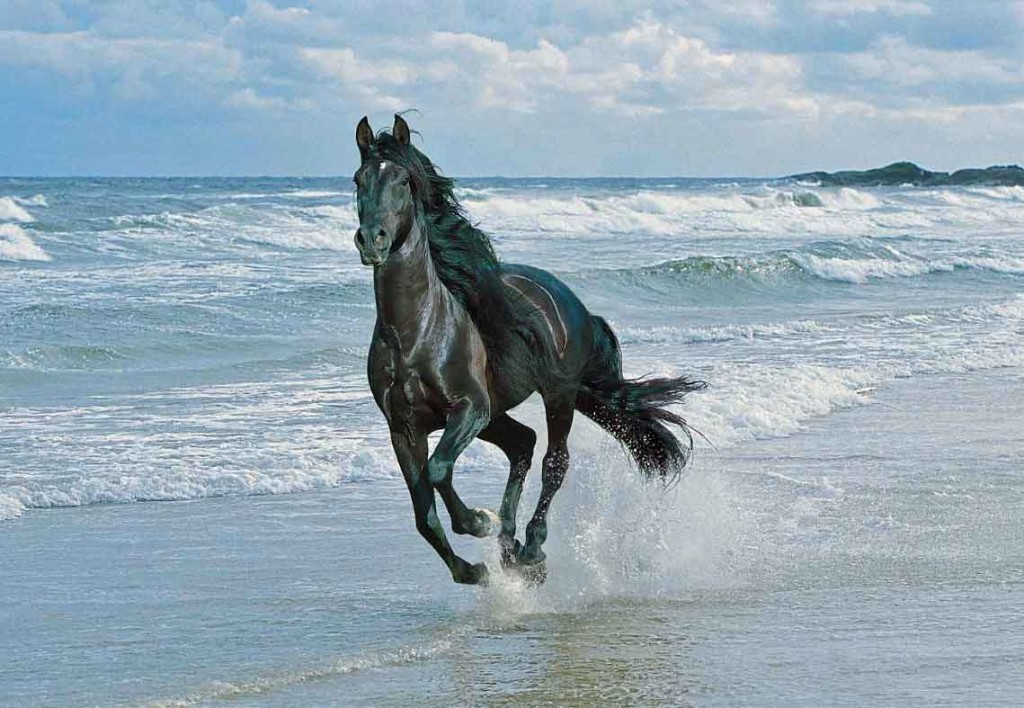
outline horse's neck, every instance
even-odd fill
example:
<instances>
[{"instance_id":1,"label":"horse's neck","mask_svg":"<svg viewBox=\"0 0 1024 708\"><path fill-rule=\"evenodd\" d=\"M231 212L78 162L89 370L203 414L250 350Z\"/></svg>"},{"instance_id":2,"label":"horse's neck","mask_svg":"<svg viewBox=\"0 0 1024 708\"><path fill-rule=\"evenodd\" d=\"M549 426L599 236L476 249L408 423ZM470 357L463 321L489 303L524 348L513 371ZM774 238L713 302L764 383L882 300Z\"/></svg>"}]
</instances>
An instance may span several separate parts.
<instances>
[{"instance_id":1,"label":"horse's neck","mask_svg":"<svg viewBox=\"0 0 1024 708\"><path fill-rule=\"evenodd\" d=\"M401 247L389 256L383 265L374 270L374 284L378 318L382 326L396 335L403 350L409 351L427 327L446 312L450 304L450 295L438 276L429 252L429 243L419 219L415 219Z\"/></svg>"}]
</instances>

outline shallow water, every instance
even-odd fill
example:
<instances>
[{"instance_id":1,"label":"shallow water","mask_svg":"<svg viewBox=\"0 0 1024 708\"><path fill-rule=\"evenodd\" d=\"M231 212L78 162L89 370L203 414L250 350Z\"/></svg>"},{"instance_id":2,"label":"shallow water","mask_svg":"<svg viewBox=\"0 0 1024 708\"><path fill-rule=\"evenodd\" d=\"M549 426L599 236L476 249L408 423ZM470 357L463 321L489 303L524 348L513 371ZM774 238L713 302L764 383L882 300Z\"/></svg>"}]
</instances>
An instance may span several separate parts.
<instances>
[{"instance_id":1,"label":"shallow water","mask_svg":"<svg viewBox=\"0 0 1024 708\"><path fill-rule=\"evenodd\" d=\"M688 373L713 385L686 405L686 415L705 435L688 478L668 497L639 483L616 445L585 420L573 428L573 472L552 513L548 584L536 591L502 578L486 591L456 587L415 531L407 497L362 373L373 313L369 282L350 241L355 222L347 180L3 180L0 186L0 516L0 692L10 704L140 704L527 703L1018 704L1024 694L1023 432L1024 190L830 190L792 184L695 180L470 180L460 184L468 212L492 233L503 257L553 269L620 332L628 373ZM456 484L472 502L496 506L505 475L500 454L478 443L465 455ZM495 559L492 542L455 540L469 557ZM519 418L543 431L542 414L530 401Z\"/></svg>"}]
</instances>

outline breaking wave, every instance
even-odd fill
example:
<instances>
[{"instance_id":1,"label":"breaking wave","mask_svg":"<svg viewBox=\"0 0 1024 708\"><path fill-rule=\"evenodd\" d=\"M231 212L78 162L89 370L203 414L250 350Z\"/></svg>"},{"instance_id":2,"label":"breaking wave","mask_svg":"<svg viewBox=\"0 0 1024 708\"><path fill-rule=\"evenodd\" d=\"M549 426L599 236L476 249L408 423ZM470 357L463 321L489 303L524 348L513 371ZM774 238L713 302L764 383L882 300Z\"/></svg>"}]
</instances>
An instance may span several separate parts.
<instances>
[{"instance_id":1,"label":"breaking wave","mask_svg":"<svg viewBox=\"0 0 1024 708\"><path fill-rule=\"evenodd\" d=\"M15 261L50 261L51 257L39 246L33 240L27 232L16 224L0 224L0 260Z\"/></svg>"},{"instance_id":2,"label":"breaking wave","mask_svg":"<svg viewBox=\"0 0 1024 708\"><path fill-rule=\"evenodd\" d=\"M25 201L13 197L5 196L0 198L0 221L14 221L22 223L29 223L35 221L35 218L26 210L22 206Z\"/></svg>"},{"instance_id":3,"label":"breaking wave","mask_svg":"<svg viewBox=\"0 0 1024 708\"><path fill-rule=\"evenodd\" d=\"M799 248L749 256L697 256L655 264L609 271L593 270L577 273L581 278L594 278L609 275L632 284L648 286L672 282L681 283L745 281L763 284L793 279L812 279L853 284L861 284L874 280L915 277L935 273L946 273L959 270L982 271L1007 275L1024 275L1024 258L978 254L941 257L930 257L897 248L886 240L867 238L842 242L830 241L813 243Z\"/></svg>"}]
</instances>

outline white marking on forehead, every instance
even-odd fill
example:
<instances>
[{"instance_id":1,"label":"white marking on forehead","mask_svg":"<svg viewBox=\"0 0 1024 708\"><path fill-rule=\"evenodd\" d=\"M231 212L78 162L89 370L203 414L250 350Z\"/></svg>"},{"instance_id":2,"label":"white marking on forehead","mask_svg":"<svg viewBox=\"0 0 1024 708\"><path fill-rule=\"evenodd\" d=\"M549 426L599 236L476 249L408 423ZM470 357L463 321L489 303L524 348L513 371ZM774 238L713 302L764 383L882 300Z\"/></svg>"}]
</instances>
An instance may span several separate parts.
<instances>
[{"instance_id":1,"label":"white marking on forehead","mask_svg":"<svg viewBox=\"0 0 1024 708\"><path fill-rule=\"evenodd\" d=\"M388 164L387 161L381 161L379 168L380 171L383 171L387 165Z\"/></svg>"}]
</instances>

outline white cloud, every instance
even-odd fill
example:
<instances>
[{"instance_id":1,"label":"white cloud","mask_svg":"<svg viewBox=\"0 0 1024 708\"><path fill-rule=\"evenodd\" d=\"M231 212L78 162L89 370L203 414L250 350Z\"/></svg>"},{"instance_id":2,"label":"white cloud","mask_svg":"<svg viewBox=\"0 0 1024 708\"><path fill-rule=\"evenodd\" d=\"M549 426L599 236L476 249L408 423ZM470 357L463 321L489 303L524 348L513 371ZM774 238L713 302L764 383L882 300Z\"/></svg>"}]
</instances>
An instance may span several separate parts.
<instances>
[{"instance_id":1,"label":"white cloud","mask_svg":"<svg viewBox=\"0 0 1024 708\"><path fill-rule=\"evenodd\" d=\"M622 31L586 39L577 44L561 48L541 39L535 49L515 50L501 42L471 34L434 33L429 46L456 65L456 74L445 79L459 83L468 95L476 95L475 107L531 112L564 96L577 96L595 111L650 116L668 111L702 109L759 113L806 112L812 100L800 90L801 66L795 59L771 53L714 51L704 40L685 36L649 17Z\"/></svg>"},{"instance_id":2,"label":"white cloud","mask_svg":"<svg viewBox=\"0 0 1024 708\"><path fill-rule=\"evenodd\" d=\"M862 79L910 87L932 84L951 84L955 82L969 82L979 85L999 85L1024 84L1024 65L1020 59L1015 61L994 57L981 51L951 50L943 51L914 46L897 37L886 37L875 42L868 50L844 56L843 60L847 67Z\"/></svg>"},{"instance_id":3,"label":"white cloud","mask_svg":"<svg viewBox=\"0 0 1024 708\"><path fill-rule=\"evenodd\" d=\"M351 31L347 31L345 23L332 16L299 7L277 7L264 0L247 0L244 13L230 18L224 31L227 43L233 46L245 46L257 51L268 43L276 43L294 46L331 46L351 36Z\"/></svg>"},{"instance_id":4,"label":"white cloud","mask_svg":"<svg viewBox=\"0 0 1024 708\"><path fill-rule=\"evenodd\" d=\"M196 89L207 89L235 82L240 76L242 56L213 40L133 38L104 38L90 32L42 33L19 31L0 31L0 64L11 66L32 66L45 68L75 79L87 78L101 73L121 78L128 88L124 96L150 95L142 86L148 81L173 78L175 82Z\"/></svg>"},{"instance_id":5,"label":"white cloud","mask_svg":"<svg viewBox=\"0 0 1024 708\"><path fill-rule=\"evenodd\" d=\"M226 106L243 110L270 111L279 111L290 110L307 111L313 109L314 105L307 99L290 100L280 96L270 96L262 95L252 88L248 87L227 95L222 103Z\"/></svg>"},{"instance_id":6,"label":"white cloud","mask_svg":"<svg viewBox=\"0 0 1024 708\"><path fill-rule=\"evenodd\" d=\"M813 12L824 15L845 16L851 16L861 14L886 13L896 17L911 16L927 16L932 14L932 9L927 3L919 0L811 0L809 7Z\"/></svg>"},{"instance_id":7,"label":"white cloud","mask_svg":"<svg viewBox=\"0 0 1024 708\"><path fill-rule=\"evenodd\" d=\"M594 0L531 1L489 12L459 0L434 0L438 9L426 0L383 0L384 11L372 0L250 0L230 6L205 0L119 0L86 6L47 0L0 0L0 69L16 80L26 67L54 73L56 82L88 111L91 99L113 109L122 102L172 109L189 105L204 121L208 111L224 110L230 120L243 111L253 135L273 124L274 139L330 124L340 117L382 110L421 109L424 122L441 118L470 135L481 124L526 134L534 115L563 146L588 134L627 135L635 118L641 129L622 139L641 151L661 150L640 134L685 124L690 134L730 135L741 158L772 149L771 141L803 133L829 139L830 131L856 130L883 136L894 126L910 133L946 125L960 137L978 129L978 139L996 140L975 125L997 124L1009 136L1021 122L1020 111L1008 107L1024 103L1024 61L1018 32L991 29L1022 27L1024 1L979 4L977 12L937 0ZM598 150L590 145L576 153L594 156L587 169L604 169ZM971 17L976 22L959 33L960 19Z\"/></svg>"}]
</instances>

